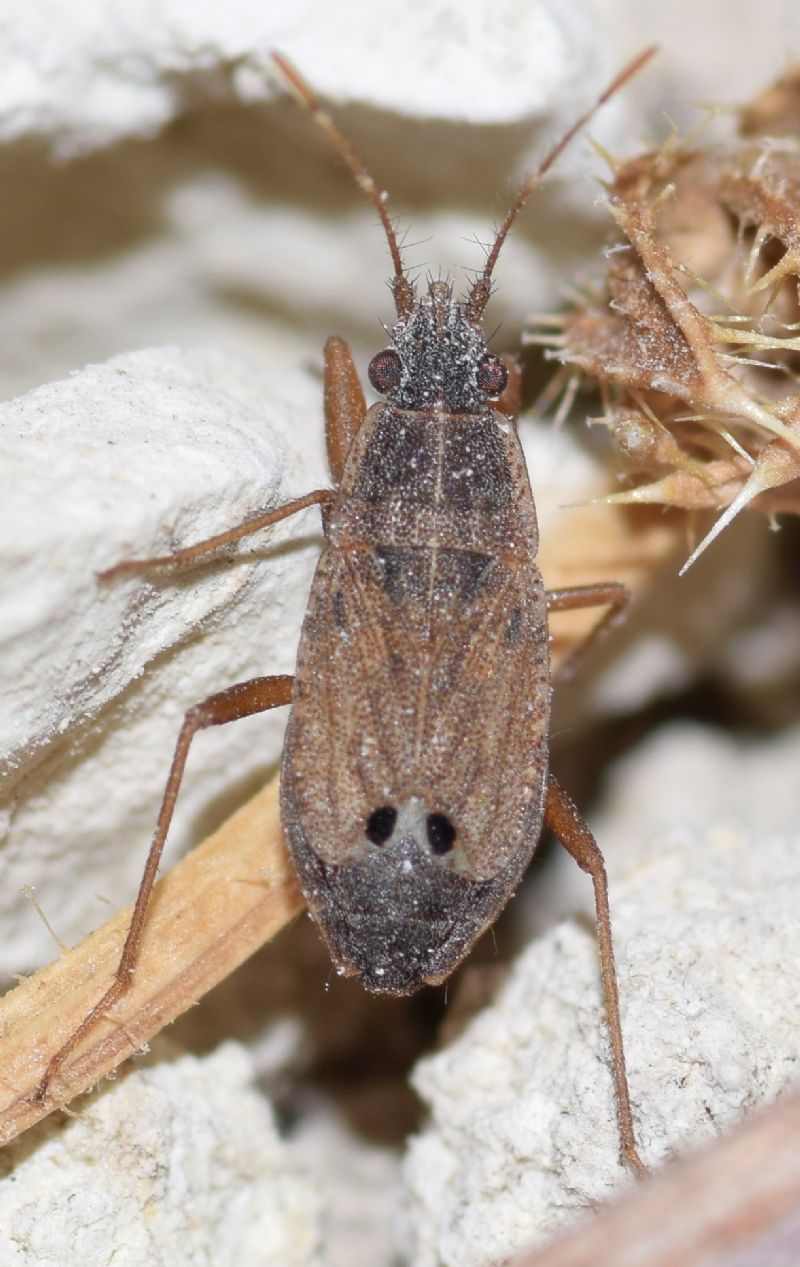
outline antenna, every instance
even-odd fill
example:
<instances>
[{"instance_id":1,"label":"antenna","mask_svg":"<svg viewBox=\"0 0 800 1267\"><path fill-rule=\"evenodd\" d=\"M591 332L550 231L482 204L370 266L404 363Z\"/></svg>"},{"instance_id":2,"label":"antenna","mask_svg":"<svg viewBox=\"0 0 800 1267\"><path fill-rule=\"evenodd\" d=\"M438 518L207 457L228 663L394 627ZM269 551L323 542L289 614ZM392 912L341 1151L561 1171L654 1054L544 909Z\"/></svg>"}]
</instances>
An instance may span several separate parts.
<instances>
[{"instance_id":1,"label":"antenna","mask_svg":"<svg viewBox=\"0 0 800 1267\"><path fill-rule=\"evenodd\" d=\"M501 249L511 227L530 196L541 183L543 178L578 132L584 128L600 108L613 96L654 56L657 49L655 45L645 49L623 68L590 108L584 112L547 154L536 172L525 180L513 200L490 251L482 274L471 288L466 307L466 315L471 324L479 324L491 293L491 278Z\"/></svg>"},{"instance_id":2,"label":"antenna","mask_svg":"<svg viewBox=\"0 0 800 1267\"><path fill-rule=\"evenodd\" d=\"M283 54L273 50L271 55L283 78L297 100L311 115L314 121L326 136L352 173L359 187L372 203L377 211L385 232L395 272L392 289L398 316L402 321L410 315L414 302L414 290L405 273L397 237L386 208L386 196L378 187L363 161L331 117L321 104L299 72Z\"/></svg>"}]
</instances>

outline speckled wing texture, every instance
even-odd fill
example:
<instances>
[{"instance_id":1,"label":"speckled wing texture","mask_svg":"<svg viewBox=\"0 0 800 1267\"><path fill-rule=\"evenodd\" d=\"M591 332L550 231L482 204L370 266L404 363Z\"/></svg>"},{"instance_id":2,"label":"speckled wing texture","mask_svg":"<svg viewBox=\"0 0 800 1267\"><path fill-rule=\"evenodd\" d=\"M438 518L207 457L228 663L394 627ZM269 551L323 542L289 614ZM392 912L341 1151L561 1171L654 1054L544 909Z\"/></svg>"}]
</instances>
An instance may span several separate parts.
<instances>
[{"instance_id":1,"label":"speckled wing texture","mask_svg":"<svg viewBox=\"0 0 800 1267\"><path fill-rule=\"evenodd\" d=\"M299 649L293 708L285 749L282 792L284 823L302 886L337 961L376 988L403 991L447 974L509 897L536 844L540 828L547 763L549 680L545 595L535 562L536 524L528 479L515 431L504 416L491 412L458 416L400 411L385 405L373 407L359 431L327 527L328 545L318 566ZM365 834L370 814L387 805L400 814L393 839L376 846ZM430 814L445 815L455 830L453 848L438 856L424 835Z\"/></svg>"}]
</instances>

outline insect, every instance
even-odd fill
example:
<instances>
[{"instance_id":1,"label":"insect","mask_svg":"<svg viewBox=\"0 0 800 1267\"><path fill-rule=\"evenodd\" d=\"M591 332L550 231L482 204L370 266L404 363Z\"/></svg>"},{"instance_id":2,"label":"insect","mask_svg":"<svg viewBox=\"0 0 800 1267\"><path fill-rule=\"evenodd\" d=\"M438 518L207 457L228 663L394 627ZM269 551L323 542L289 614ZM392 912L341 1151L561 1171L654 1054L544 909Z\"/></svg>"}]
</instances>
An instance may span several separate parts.
<instances>
[{"instance_id":1,"label":"insect","mask_svg":"<svg viewBox=\"0 0 800 1267\"><path fill-rule=\"evenodd\" d=\"M435 279L421 295L408 275L383 196L350 144L285 57L272 55L283 78L338 151L381 219L394 267L392 289L396 312L389 347L372 357L369 380L384 400L368 409L348 345L333 337L325 345L325 426L333 489L320 489L170 556L121 562L105 578L193 561L314 504L320 505L325 539L304 619L295 676L263 677L222 690L186 712L121 959L111 986L51 1060L36 1093L41 1100L68 1054L123 994L134 972L152 890L191 743L197 731L291 703L281 774L281 812L286 841L303 893L337 966L374 991L400 995L445 980L504 906L529 862L544 821L592 879L622 1154L634 1171L643 1171L635 1143L625 1067L604 864L598 846L568 796L548 771L549 661L547 612L605 604L607 621L629 601L624 586L610 583L546 592L535 562L538 540L535 506L516 429L519 371L488 350L483 319L500 250L519 211L568 142L593 114L653 53L649 49L630 64L552 150L519 190L465 299L457 300L449 283Z\"/></svg>"}]
</instances>

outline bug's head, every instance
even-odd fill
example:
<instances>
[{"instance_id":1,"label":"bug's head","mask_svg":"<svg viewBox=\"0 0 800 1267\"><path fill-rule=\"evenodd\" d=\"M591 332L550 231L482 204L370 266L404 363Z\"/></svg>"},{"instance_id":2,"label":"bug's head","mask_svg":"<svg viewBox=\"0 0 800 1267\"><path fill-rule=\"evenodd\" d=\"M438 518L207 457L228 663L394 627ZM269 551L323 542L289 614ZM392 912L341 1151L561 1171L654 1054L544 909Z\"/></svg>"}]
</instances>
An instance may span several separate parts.
<instances>
[{"instance_id":1,"label":"bug's head","mask_svg":"<svg viewBox=\"0 0 800 1267\"><path fill-rule=\"evenodd\" d=\"M368 372L372 386L394 404L406 409L442 408L448 412L476 412L501 395L508 381L508 372L501 358L489 352L480 320L471 319L469 298L466 302L455 299L451 283L431 280L425 294L415 301L407 315L401 315L391 331L391 345L372 358Z\"/></svg>"},{"instance_id":2,"label":"bug's head","mask_svg":"<svg viewBox=\"0 0 800 1267\"><path fill-rule=\"evenodd\" d=\"M427 293L419 299L405 269L396 232L387 210L386 197L349 141L290 62L281 54L273 51L272 58L284 80L348 166L362 192L371 201L382 223L394 270L392 289L398 320L391 332L392 346L377 354L369 365L369 379L376 390L403 408L442 407L451 412L476 412L501 395L508 375L501 359L487 352L482 325L484 312L491 293L493 272L507 235L526 202L573 137L611 96L648 61L656 50L650 47L628 64L593 104L551 149L537 169L519 188L487 254L485 265L464 301L456 301L447 282L430 281Z\"/></svg>"}]
</instances>

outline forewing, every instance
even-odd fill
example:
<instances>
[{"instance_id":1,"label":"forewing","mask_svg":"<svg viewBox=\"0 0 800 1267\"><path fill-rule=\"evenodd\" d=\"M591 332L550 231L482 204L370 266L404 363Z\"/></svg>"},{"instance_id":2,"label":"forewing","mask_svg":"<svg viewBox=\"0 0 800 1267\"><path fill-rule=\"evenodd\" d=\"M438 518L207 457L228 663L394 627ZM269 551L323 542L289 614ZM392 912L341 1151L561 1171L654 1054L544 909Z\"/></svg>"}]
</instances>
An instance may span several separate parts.
<instances>
[{"instance_id":1,"label":"forewing","mask_svg":"<svg viewBox=\"0 0 800 1267\"><path fill-rule=\"evenodd\" d=\"M456 829L456 846L444 863L477 882L495 877L521 850L528 857L538 837L545 776L549 694L545 600L540 577L534 563L509 564L489 555L461 549L387 548L327 551L320 562L298 659L290 759L295 812L306 840L322 862L340 865L364 855L366 822L376 808L421 799L428 812L446 814Z\"/></svg>"}]
</instances>

